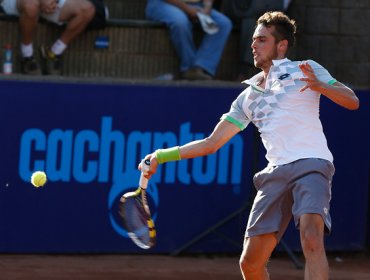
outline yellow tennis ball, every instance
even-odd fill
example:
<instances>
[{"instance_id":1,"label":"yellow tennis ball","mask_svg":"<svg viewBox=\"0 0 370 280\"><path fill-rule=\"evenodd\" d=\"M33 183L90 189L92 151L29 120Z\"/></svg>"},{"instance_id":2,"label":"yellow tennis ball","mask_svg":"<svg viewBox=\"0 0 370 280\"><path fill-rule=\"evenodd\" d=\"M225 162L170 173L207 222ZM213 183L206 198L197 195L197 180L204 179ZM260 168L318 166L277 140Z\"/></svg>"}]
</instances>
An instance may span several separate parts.
<instances>
[{"instance_id":1,"label":"yellow tennis ball","mask_svg":"<svg viewBox=\"0 0 370 280\"><path fill-rule=\"evenodd\" d=\"M47 180L47 176L46 176L45 172L41 171L37 171L33 173L31 177L31 182L33 186L37 187L41 187L45 184Z\"/></svg>"}]
</instances>

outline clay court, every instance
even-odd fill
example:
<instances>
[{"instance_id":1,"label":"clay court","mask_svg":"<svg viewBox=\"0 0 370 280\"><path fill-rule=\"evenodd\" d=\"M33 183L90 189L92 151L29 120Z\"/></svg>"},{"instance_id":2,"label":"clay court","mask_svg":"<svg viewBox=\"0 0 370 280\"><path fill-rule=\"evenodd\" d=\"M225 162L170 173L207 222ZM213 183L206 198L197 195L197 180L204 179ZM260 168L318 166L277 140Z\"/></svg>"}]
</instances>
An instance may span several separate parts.
<instances>
[{"instance_id":1,"label":"clay court","mask_svg":"<svg viewBox=\"0 0 370 280\"><path fill-rule=\"evenodd\" d=\"M174 257L162 255L39 255L10 255L2 254L0 258L0 279L13 280L50 280L72 280L113 280L117 279L134 280L164 280L168 279L175 280L232 280L242 279L238 267L238 256L186 256ZM360 280L370 279L370 255L362 253L358 254L337 254L329 255L330 269L330 279L347 280L353 279ZM303 271L296 268L291 260L285 256L274 256L269 265L272 280L288 280L303 279Z\"/></svg>"}]
</instances>

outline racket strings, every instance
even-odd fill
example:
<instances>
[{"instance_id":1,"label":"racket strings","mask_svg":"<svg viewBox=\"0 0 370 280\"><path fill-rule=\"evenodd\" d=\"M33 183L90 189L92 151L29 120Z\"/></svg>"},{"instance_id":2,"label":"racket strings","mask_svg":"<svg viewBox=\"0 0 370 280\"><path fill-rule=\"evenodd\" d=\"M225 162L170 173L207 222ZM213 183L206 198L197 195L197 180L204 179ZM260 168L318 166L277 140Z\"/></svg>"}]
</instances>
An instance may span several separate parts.
<instances>
[{"instance_id":1,"label":"racket strings","mask_svg":"<svg viewBox=\"0 0 370 280\"><path fill-rule=\"evenodd\" d=\"M152 240L154 225L144 207L142 201L139 197L131 197L126 199L122 205L121 214L123 218L124 222L124 226L127 231L129 235L134 241L137 245L143 248L148 248L152 246Z\"/></svg>"}]
</instances>

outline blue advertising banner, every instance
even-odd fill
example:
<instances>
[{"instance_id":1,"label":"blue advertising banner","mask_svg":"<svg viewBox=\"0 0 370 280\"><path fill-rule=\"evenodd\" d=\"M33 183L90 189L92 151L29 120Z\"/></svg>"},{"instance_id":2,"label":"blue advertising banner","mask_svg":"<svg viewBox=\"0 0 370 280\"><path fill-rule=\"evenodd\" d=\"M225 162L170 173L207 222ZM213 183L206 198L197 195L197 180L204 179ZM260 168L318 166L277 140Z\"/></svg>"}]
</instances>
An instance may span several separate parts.
<instances>
[{"instance_id":1,"label":"blue advertising banner","mask_svg":"<svg viewBox=\"0 0 370 280\"><path fill-rule=\"evenodd\" d=\"M140 252L128 238L118 219L117 202L122 194L137 187L139 176L137 165L142 157L157 148L176 145L204 137L210 133L222 114L226 112L239 91L230 89L117 85L108 85L1 81L1 88L1 155L1 214L0 252ZM251 160L244 161L251 152L252 133L236 136L230 143L217 153L208 157L166 164L159 171L150 182L148 191L154 217L158 231L158 244L152 252L169 252L192 238L205 229L239 208L250 194ZM28 182L34 170L45 170L48 176L48 185L36 189ZM242 241L242 232L233 229L233 235ZM215 251L223 251L222 244Z\"/></svg>"},{"instance_id":2,"label":"blue advertising banner","mask_svg":"<svg viewBox=\"0 0 370 280\"><path fill-rule=\"evenodd\" d=\"M137 168L140 159L148 153L158 148L183 144L209 135L223 113L228 111L231 103L241 91L240 87L215 87L166 85L94 84L55 82L16 81L0 81L1 150L0 173L0 252L25 253L135 253L143 252L130 241L118 218L118 201L122 194L137 187L140 174ZM252 173L264 167L264 149L258 145L255 129L251 126L236 136L218 152L211 156L162 165L149 184L148 190L151 209L157 227L158 241L151 253L166 253L175 251L231 215L232 219L206 234L188 249L194 252L239 252L249 211L233 216L235 212L250 202L253 197ZM362 109L356 112L350 112L324 101L322 112L322 117L337 169L332 210L334 231L327 243L333 249L361 248L365 243L366 233L369 151L368 109ZM44 187L36 188L29 183L32 172L45 169L49 180ZM298 233L293 229L289 229L285 238L294 249L299 244ZM362 106L367 107L369 99L364 99ZM361 135L357 132L365 127L365 131Z\"/></svg>"}]
</instances>

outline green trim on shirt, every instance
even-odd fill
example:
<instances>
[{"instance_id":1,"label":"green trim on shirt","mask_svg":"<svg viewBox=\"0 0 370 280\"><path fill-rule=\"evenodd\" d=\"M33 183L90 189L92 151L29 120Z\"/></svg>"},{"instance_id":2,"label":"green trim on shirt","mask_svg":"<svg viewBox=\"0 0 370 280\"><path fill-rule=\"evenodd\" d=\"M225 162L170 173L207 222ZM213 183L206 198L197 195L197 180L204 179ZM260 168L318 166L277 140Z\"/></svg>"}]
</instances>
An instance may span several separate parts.
<instances>
[{"instance_id":1,"label":"green trim on shirt","mask_svg":"<svg viewBox=\"0 0 370 280\"><path fill-rule=\"evenodd\" d=\"M245 126L241 123L235 119L229 116L224 116L220 119L225 120L237 126L241 131L245 129Z\"/></svg>"},{"instance_id":2,"label":"green trim on shirt","mask_svg":"<svg viewBox=\"0 0 370 280\"><path fill-rule=\"evenodd\" d=\"M328 84L332 85L336 82L338 81L335 79L333 79L329 81Z\"/></svg>"},{"instance_id":3,"label":"green trim on shirt","mask_svg":"<svg viewBox=\"0 0 370 280\"><path fill-rule=\"evenodd\" d=\"M252 88L257 91L261 93L264 93L264 90L261 88L257 86L251 85Z\"/></svg>"}]
</instances>

